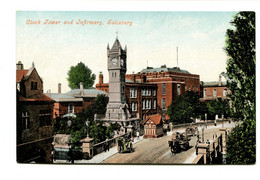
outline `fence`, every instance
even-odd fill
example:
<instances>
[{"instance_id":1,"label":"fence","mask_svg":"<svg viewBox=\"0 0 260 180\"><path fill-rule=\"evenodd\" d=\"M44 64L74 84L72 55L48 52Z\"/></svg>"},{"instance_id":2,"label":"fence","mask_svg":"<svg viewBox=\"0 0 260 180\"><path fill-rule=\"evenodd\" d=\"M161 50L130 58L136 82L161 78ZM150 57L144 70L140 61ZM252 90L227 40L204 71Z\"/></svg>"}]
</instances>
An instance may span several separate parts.
<instances>
[{"instance_id":1,"label":"fence","mask_svg":"<svg viewBox=\"0 0 260 180\"><path fill-rule=\"evenodd\" d=\"M218 137L216 135L214 136L212 141L208 143L199 143L197 146L196 150L197 156L192 163L193 164L210 164L214 162L214 164L219 163L221 163L223 160L223 155L227 154L226 153L226 145L227 129L220 129L221 133Z\"/></svg>"},{"instance_id":2,"label":"fence","mask_svg":"<svg viewBox=\"0 0 260 180\"><path fill-rule=\"evenodd\" d=\"M109 147L110 148L111 148L117 145L117 142L119 138L124 137L129 135L129 133L127 133L122 135L121 135L114 138L108 139L107 141L103 141L99 143L93 145L93 148L94 154L92 155L96 155L104 151L105 151L105 144L108 143Z\"/></svg>"}]
</instances>

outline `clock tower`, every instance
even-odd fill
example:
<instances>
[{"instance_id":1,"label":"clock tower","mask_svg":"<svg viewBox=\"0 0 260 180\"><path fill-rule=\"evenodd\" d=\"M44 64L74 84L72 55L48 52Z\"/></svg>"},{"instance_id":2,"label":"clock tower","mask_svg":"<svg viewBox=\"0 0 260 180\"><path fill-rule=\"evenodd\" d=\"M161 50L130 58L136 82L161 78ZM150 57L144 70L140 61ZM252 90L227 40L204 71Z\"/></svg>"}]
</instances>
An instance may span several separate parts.
<instances>
[{"instance_id":1,"label":"clock tower","mask_svg":"<svg viewBox=\"0 0 260 180\"><path fill-rule=\"evenodd\" d=\"M126 67L127 51L126 46L124 50L123 50L119 41L117 37L111 49L107 45L107 64L109 76L109 101L107 107L106 115L106 119L108 119L114 121L124 121L128 119L129 114L125 98L125 81Z\"/></svg>"}]
</instances>

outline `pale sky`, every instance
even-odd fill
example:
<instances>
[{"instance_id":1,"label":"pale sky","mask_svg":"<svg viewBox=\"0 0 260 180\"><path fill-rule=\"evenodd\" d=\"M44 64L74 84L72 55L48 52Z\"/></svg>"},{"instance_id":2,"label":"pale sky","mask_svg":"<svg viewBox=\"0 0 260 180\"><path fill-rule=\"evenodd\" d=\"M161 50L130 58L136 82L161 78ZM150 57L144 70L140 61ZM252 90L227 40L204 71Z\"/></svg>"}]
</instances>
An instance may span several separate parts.
<instances>
[{"instance_id":1,"label":"pale sky","mask_svg":"<svg viewBox=\"0 0 260 180\"><path fill-rule=\"evenodd\" d=\"M223 50L225 43L225 34L227 29L231 27L230 22L236 12L169 12L165 11L161 12L152 11L148 12L127 12L71 11L47 11L35 12L18 11L16 15L16 62L21 61L26 69L30 68L33 62L44 83L44 92L50 89L54 93L58 91L58 83L62 83L62 92L64 93L70 90L67 81L67 73L72 65L74 66L81 61L87 65L97 77L94 86L97 82L99 72L102 71L104 75L104 82L108 82L107 59L106 49L108 42L111 48L115 40L117 30L119 40L123 48L127 45L127 73L138 72L147 67L148 60L148 66L159 67L165 63L168 67L177 66L177 55L176 48L178 45L178 53L179 67L192 73L200 75L200 81L214 81L218 80L218 75L225 70L227 56ZM102 21L104 25L81 25L76 23L79 19L89 21ZM110 20L129 21L133 25L109 25L106 23ZM45 25L43 24L46 19L53 21L61 21L60 24ZM36 21L40 20L41 24L27 24L27 20ZM73 20L73 24L63 24L64 21L70 21Z\"/></svg>"}]
</instances>

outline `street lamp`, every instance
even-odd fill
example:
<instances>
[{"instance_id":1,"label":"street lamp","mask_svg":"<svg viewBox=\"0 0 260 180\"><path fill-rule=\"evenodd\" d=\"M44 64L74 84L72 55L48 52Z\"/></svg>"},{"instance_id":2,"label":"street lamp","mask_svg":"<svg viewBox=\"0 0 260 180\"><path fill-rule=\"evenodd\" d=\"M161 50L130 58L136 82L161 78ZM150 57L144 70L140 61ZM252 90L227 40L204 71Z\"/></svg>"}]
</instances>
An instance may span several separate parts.
<instances>
[{"instance_id":1,"label":"street lamp","mask_svg":"<svg viewBox=\"0 0 260 180\"><path fill-rule=\"evenodd\" d=\"M222 128L224 128L224 114L222 114Z\"/></svg>"},{"instance_id":2,"label":"street lamp","mask_svg":"<svg viewBox=\"0 0 260 180\"><path fill-rule=\"evenodd\" d=\"M87 137L89 137L89 131L88 133L89 129L89 123L88 118L86 122L87 132Z\"/></svg>"},{"instance_id":3,"label":"street lamp","mask_svg":"<svg viewBox=\"0 0 260 180\"><path fill-rule=\"evenodd\" d=\"M204 123L206 123L206 129L207 127L207 113L205 113L205 119Z\"/></svg>"},{"instance_id":4,"label":"street lamp","mask_svg":"<svg viewBox=\"0 0 260 180\"><path fill-rule=\"evenodd\" d=\"M202 126L202 143L204 143L204 123Z\"/></svg>"},{"instance_id":5,"label":"street lamp","mask_svg":"<svg viewBox=\"0 0 260 180\"><path fill-rule=\"evenodd\" d=\"M69 118L67 122L68 127L70 127L72 123L72 122Z\"/></svg>"}]
</instances>

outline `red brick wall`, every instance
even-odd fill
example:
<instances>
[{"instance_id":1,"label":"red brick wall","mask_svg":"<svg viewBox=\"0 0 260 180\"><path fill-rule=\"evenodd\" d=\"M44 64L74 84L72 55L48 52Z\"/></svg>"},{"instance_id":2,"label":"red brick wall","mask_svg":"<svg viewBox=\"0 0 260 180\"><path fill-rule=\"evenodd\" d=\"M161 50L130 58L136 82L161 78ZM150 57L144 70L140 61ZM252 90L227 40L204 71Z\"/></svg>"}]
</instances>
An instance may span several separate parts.
<instances>
[{"instance_id":1,"label":"red brick wall","mask_svg":"<svg viewBox=\"0 0 260 180\"><path fill-rule=\"evenodd\" d=\"M205 89L206 91L206 97L213 97L213 90L216 89L216 96L219 97L223 97L223 93L224 89L225 89L229 90L226 92L230 93L230 90L227 89L229 88L222 86L218 87L204 87L203 89L203 93ZM203 94L204 96L204 93Z\"/></svg>"}]
</instances>

